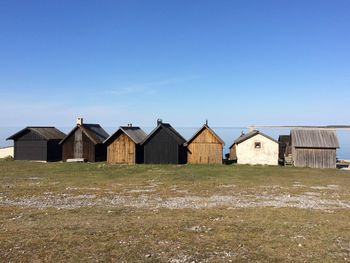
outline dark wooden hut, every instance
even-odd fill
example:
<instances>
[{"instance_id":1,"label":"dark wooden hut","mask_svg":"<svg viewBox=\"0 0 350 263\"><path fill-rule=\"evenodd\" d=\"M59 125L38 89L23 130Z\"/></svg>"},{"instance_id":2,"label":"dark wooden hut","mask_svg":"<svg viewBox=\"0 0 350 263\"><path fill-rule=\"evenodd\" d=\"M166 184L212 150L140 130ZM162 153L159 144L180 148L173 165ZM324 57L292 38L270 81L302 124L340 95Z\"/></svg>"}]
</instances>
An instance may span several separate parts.
<instances>
[{"instance_id":1,"label":"dark wooden hut","mask_svg":"<svg viewBox=\"0 0 350 263\"><path fill-rule=\"evenodd\" d=\"M289 135L280 135L278 140L279 144L279 162L282 164L290 164L292 161L292 153L291 140L291 136Z\"/></svg>"},{"instance_id":2,"label":"dark wooden hut","mask_svg":"<svg viewBox=\"0 0 350 263\"><path fill-rule=\"evenodd\" d=\"M291 137L292 153L294 166L300 167L323 168L336 168L336 149L339 148L339 144L337 136L335 130L319 129L295 129L291 131Z\"/></svg>"},{"instance_id":3,"label":"dark wooden hut","mask_svg":"<svg viewBox=\"0 0 350 263\"><path fill-rule=\"evenodd\" d=\"M160 120L157 121L157 126L144 140L141 144L144 150L144 163L149 164L182 164L186 163L186 155L187 157L186 148L184 144L186 141L169 123L164 123Z\"/></svg>"},{"instance_id":4,"label":"dark wooden hut","mask_svg":"<svg viewBox=\"0 0 350 263\"><path fill-rule=\"evenodd\" d=\"M67 162L67 159L82 159L86 161L91 162L106 161L107 152L106 147L103 143L109 136L107 132L98 124L84 124L82 118L78 118L76 127L59 143L62 145L62 160Z\"/></svg>"},{"instance_id":5,"label":"dark wooden hut","mask_svg":"<svg viewBox=\"0 0 350 263\"><path fill-rule=\"evenodd\" d=\"M62 157L62 151L59 142L65 137L64 133L54 127L26 127L15 134L6 139L9 140L14 140L14 160L24 160L47 161L60 161Z\"/></svg>"},{"instance_id":6,"label":"dark wooden hut","mask_svg":"<svg viewBox=\"0 0 350 263\"><path fill-rule=\"evenodd\" d=\"M142 129L138 127L134 127L130 124L127 126L122 126L104 142L107 148L107 162L110 164L128 164L143 163L143 151L140 143L145 139L147 135Z\"/></svg>"},{"instance_id":7,"label":"dark wooden hut","mask_svg":"<svg viewBox=\"0 0 350 263\"><path fill-rule=\"evenodd\" d=\"M186 143L187 147L187 162L193 164L222 164L223 152L224 141L209 127L206 122Z\"/></svg>"}]
</instances>

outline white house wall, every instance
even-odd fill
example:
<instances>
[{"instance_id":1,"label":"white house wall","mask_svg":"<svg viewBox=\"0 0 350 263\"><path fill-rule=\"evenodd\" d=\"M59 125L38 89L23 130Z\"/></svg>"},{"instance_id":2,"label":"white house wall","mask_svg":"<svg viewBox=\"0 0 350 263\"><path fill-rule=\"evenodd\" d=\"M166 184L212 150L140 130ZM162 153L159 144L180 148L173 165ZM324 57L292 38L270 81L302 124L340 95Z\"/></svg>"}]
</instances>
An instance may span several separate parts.
<instances>
[{"instance_id":1,"label":"white house wall","mask_svg":"<svg viewBox=\"0 0 350 263\"><path fill-rule=\"evenodd\" d=\"M0 148L0 159L3 158L7 157L9 156L14 157L14 147L12 146L10 147L8 147Z\"/></svg>"},{"instance_id":2,"label":"white house wall","mask_svg":"<svg viewBox=\"0 0 350 263\"><path fill-rule=\"evenodd\" d=\"M264 136L258 134L242 142L237 145L237 164L247 164L258 165L256 164L265 165L278 165L279 144ZM255 142L261 142L261 148L255 148Z\"/></svg>"}]
</instances>

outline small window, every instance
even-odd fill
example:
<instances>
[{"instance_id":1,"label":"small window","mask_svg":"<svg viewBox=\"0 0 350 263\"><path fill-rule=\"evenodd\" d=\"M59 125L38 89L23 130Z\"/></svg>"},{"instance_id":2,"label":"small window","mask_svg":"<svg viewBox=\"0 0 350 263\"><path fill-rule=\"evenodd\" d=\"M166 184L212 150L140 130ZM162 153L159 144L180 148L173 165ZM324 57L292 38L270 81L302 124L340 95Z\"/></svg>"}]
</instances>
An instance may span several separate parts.
<instances>
[{"instance_id":1,"label":"small window","mask_svg":"<svg viewBox=\"0 0 350 263\"><path fill-rule=\"evenodd\" d=\"M261 142L255 142L255 147L256 149L260 149L261 147Z\"/></svg>"}]
</instances>

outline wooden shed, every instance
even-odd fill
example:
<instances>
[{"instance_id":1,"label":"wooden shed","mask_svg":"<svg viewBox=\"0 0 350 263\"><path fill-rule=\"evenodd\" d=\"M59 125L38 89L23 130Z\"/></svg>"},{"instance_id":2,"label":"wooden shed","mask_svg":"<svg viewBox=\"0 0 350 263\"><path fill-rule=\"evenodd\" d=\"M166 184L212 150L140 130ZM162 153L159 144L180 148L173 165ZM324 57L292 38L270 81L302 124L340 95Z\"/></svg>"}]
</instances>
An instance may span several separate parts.
<instances>
[{"instance_id":1,"label":"wooden shed","mask_svg":"<svg viewBox=\"0 0 350 263\"><path fill-rule=\"evenodd\" d=\"M292 164L292 153L291 140L291 136L289 135L280 135L278 140L279 144L279 160L281 164Z\"/></svg>"},{"instance_id":2,"label":"wooden shed","mask_svg":"<svg viewBox=\"0 0 350 263\"><path fill-rule=\"evenodd\" d=\"M237 160L237 164L268 165L278 165L279 145L278 141L275 140L269 136L257 130L254 130L246 134L242 134L239 138L238 137L230 147L230 160Z\"/></svg>"},{"instance_id":3,"label":"wooden shed","mask_svg":"<svg viewBox=\"0 0 350 263\"><path fill-rule=\"evenodd\" d=\"M337 136L335 130L321 129L295 129L291 131L291 137L292 153L294 166L299 167L324 168L336 168L336 149L339 148L339 144Z\"/></svg>"},{"instance_id":4,"label":"wooden shed","mask_svg":"<svg viewBox=\"0 0 350 263\"><path fill-rule=\"evenodd\" d=\"M83 159L89 162L106 161L107 153L106 145L103 143L109 136L105 130L98 124L84 124L82 118L78 118L76 127L59 143L62 145L62 160L65 161L68 159Z\"/></svg>"},{"instance_id":5,"label":"wooden shed","mask_svg":"<svg viewBox=\"0 0 350 263\"><path fill-rule=\"evenodd\" d=\"M206 123L190 138L186 144L187 146L187 162L191 164L222 164L223 152L224 141L209 127L207 123Z\"/></svg>"},{"instance_id":6,"label":"wooden shed","mask_svg":"<svg viewBox=\"0 0 350 263\"><path fill-rule=\"evenodd\" d=\"M15 134L6 139L9 140L14 140L14 160L24 160L47 161L60 161L62 157L62 151L59 142L64 138L65 134L59 130L54 127L26 127Z\"/></svg>"},{"instance_id":7,"label":"wooden shed","mask_svg":"<svg viewBox=\"0 0 350 263\"><path fill-rule=\"evenodd\" d=\"M144 140L141 144L143 148L144 152L144 163L149 164L185 164L187 155L186 151L186 147L183 145L186 141L169 123L164 123L160 120L157 121L157 126Z\"/></svg>"},{"instance_id":8,"label":"wooden shed","mask_svg":"<svg viewBox=\"0 0 350 263\"><path fill-rule=\"evenodd\" d=\"M145 139L147 135L142 129L138 127L134 127L130 124L127 126L122 126L104 142L107 148L107 162L110 164L128 164L143 163L143 151L140 143Z\"/></svg>"}]
</instances>

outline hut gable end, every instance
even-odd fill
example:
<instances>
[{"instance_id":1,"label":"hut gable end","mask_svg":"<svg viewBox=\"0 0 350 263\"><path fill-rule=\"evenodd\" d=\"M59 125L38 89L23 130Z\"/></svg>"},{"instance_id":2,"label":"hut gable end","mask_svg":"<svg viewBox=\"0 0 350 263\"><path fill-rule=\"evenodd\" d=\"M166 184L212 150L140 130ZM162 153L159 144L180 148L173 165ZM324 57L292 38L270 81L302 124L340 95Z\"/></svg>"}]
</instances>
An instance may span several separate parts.
<instances>
[{"instance_id":1,"label":"hut gable end","mask_svg":"<svg viewBox=\"0 0 350 263\"><path fill-rule=\"evenodd\" d=\"M107 151L106 146L102 143L108 136L107 132L98 124L77 124L67 136L61 140L60 144L62 145L63 153L62 158L65 162L68 159L84 159L90 162L101 161L106 161Z\"/></svg>"},{"instance_id":2,"label":"hut gable end","mask_svg":"<svg viewBox=\"0 0 350 263\"><path fill-rule=\"evenodd\" d=\"M187 149L187 157L188 163L197 164L222 164L222 155L224 142L215 132L206 125L204 125L199 131L195 133L193 137L186 143L188 148Z\"/></svg>"},{"instance_id":3,"label":"hut gable end","mask_svg":"<svg viewBox=\"0 0 350 263\"><path fill-rule=\"evenodd\" d=\"M127 127L120 127L115 133L105 140L104 144L107 145L107 162L111 164L130 164L141 163L143 160L143 155L142 148L139 143L146 137L146 133L141 129L142 128L129 126Z\"/></svg>"},{"instance_id":4,"label":"hut gable end","mask_svg":"<svg viewBox=\"0 0 350 263\"><path fill-rule=\"evenodd\" d=\"M209 127L206 125L205 125L200 129L191 137L186 144L188 145L192 143L215 143L224 145L224 141Z\"/></svg>"},{"instance_id":5,"label":"hut gable end","mask_svg":"<svg viewBox=\"0 0 350 263\"><path fill-rule=\"evenodd\" d=\"M182 164L186 162L186 149L184 145L186 141L170 124L164 123L159 123L157 127L145 138L141 144L143 148L144 154L144 163L163 164L169 163L174 164Z\"/></svg>"},{"instance_id":6,"label":"hut gable end","mask_svg":"<svg viewBox=\"0 0 350 263\"><path fill-rule=\"evenodd\" d=\"M237 159L237 164L250 164L254 165L258 164L263 165L278 165L279 143L272 138L258 131L253 131L239 137L230 148L230 159Z\"/></svg>"}]
</instances>

